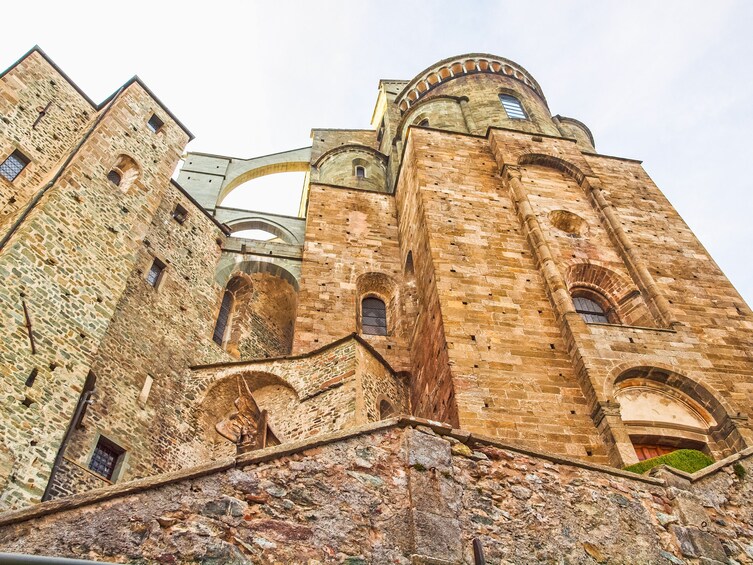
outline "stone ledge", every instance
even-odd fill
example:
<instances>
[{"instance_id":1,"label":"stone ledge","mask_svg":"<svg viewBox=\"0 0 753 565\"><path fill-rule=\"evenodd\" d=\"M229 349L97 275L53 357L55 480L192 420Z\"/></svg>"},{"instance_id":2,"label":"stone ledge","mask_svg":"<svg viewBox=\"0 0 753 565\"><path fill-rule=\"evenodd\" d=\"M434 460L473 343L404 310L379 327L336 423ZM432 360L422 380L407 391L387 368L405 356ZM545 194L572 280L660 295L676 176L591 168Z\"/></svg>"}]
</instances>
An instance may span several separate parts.
<instances>
[{"instance_id":1,"label":"stone ledge","mask_svg":"<svg viewBox=\"0 0 753 565\"><path fill-rule=\"evenodd\" d=\"M484 444L529 456L548 460L555 463L577 467L589 470L596 471L615 476L659 486L665 486L665 481L656 478L640 475L619 469L599 464L586 462L575 458L571 458L564 456L548 454L513 446L502 444L493 438L477 434L471 433L469 441Z\"/></svg>"},{"instance_id":2,"label":"stone ledge","mask_svg":"<svg viewBox=\"0 0 753 565\"><path fill-rule=\"evenodd\" d=\"M697 482L713 474L721 469L753 455L753 447L748 447L737 453L731 455L704 468L694 473L690 473L664 465L658 467L677 476L687 480L691 483Z\"/></svg>"},{"instance_id":3,"label":"stone ledge","mask_svg":"<svg viewBox=\"0 0 753 565\"><path fill-rule=\"evenodd\" d=\"M213 473L262 463L328 444L396 427L426 427L439 436L451 437L462 443L473 443L485 445L563 465L575 467L656 486L666 486L666 480L632 473L618 469L569 457L539 452L503 443L493 438L452 428L449 424L417 417L404 415L310 438L279 445L190 468L100 488L61 499L37 504L28 508L0 514L0 526L21 522L136 493L190 479L202 477ZM753 455L753 447L744 450L691 475L675 469L667 468L669 472L692 482L696 482L739 460Z\"/></svg>"},{"instance_id":4,"label":"stone ledge","mask_svg":"<svg viewBox=\"0 0 753 565\"><path fill-rule=\"evenodd\" d=\"M119 484L107 486L56 500L40 503L30 507L0 514L0 526L21 522L55 513L61 512L120 497L145 491L155 487L167 485L182 480L202 477L217 472L228 470L235 466L235 458L226 458L207 464Z\"/></svg>"}]
</instances>

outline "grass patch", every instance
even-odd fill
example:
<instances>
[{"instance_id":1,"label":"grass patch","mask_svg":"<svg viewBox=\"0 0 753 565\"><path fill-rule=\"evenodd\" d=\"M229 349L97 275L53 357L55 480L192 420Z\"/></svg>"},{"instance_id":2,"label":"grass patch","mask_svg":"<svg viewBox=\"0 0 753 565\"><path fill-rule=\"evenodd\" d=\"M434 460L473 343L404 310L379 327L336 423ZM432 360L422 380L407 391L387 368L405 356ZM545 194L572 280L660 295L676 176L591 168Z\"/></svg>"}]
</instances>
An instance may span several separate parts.
<instances>
[{"instance_id":1,"label":"grass patch","mask_svg":"<svg viewBox=\"0 0 753 565\"><path fill-rule=\"evenodd\" d=\"M636 464L625 467L624 470L638 474L642 474L655 467L663 464L689 473L693 473L714 463L714 460L705 454L699 451L691 449L681 449L671 453L657 457L645 460Z\"/></svg>"}]
</instances>

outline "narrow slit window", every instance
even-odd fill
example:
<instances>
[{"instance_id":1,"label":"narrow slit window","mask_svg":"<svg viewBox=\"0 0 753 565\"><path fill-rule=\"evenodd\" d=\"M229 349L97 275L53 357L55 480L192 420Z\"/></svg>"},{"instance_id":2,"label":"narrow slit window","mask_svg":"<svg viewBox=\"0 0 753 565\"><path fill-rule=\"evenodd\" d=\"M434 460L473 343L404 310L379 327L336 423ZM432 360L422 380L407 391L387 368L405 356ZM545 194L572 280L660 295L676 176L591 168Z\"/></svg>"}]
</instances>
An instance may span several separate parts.
<instances>
[{"instance_id":1,"label":"narrow slit window","mask_svg":"<svg viewBox=\"0 0 753 565\"><path fill-rule=\"evenodd\" d=\"M164 122L154 113L149 120L147 125L152 132L157 133L160 131L164 124Z\"/></svg>"},{"instance_id":2,"label":"narrow slit window","mask_svg":"<svg viewBox=\"0 0 753 565\"><path fill-rule=\"evenodd\" d=\"M143 385L138 398L138 402L142 407L146 405L149 397L153 382L153 377L147 374L144 381Z\"/></svg>"},{"instance_id":3,"label":"narrow slit window","mask_svg":"<svg viewBox=\"0 0 753 565\"><path fill-rule=\"evenodd\" d=\"M387 335L386 307L383 301L374 297L368 297L363 299L362 304L362 333L370 335Z\"/></svg>"},{"instance_id":4,"label":"narrow slit window","mask_svg":"<svg viewBox=\"0 0 753 565\"><path fill-rule=\"evenodd\" d=\"M172 218L180 224L184 223L187 217L187 211L184 207L179 204L178 203L172 213Z\"/></svg>"},{"instance_id":5,"label":"narrow slit window","mask_svg":"<svg viewBox=\"0 0 753 565\"><path fill-rule=\"evenodd\" d=\"M366 171L364 166L355 166L355 171L357 179L362 179L366 178Z\"/></svg>"},{"instance_id":6,"label":"narrow slit window","mask_svg":"<svg viewBox=\"0 0 753 565\"><path fill-rule=\"evenodd\" d=\"M159 260L155 258L151 266L146 279L149 284L154 287L157 287L162 277L166 265Z\"/></svg>"},{"instance_id":7,"label":"narrow slit window","mask_svg":"<svg viewBox=\"0 0 753 565\"><path fill-rule=\"evenodd\" d=\"M29 163L30 161L24 154L17 150L14 150L0 166L0 174L9 181L13 181Z\"/></svg>"},{"instance_id":8,"label":"narrow slit window","mask_svg":"<svg viewBox=\"0 0 753 565\"><path fill-rule=\"evenodd\" d=\"M125 452L126 451L103 436L100 436L89 464L89 469L108 480L112 480L116 470Z\"/></svg>"},{"instance_id":9,"label":"narrow slit window","mask_svg":"<svg viewBox=\"0 0 753 565\"><path fill-rule=\"evenodd\" d=\"M527 116L519 100L514 96L506 94L500 94L499 97L502 104L509 118L514 119L519 119L526 120Z\"/></svg>"},{"instance_id":10,"label":"narrow slit window","mask_svg":"<svg viewBox=\"0 0 753 565\"><path fill-rule=\"evenodd\" d=\"M592 299L581 296L577 296L573 298L576 311L581 315L586 322L603 323L608 324L610 321L607 313L601 305Z\"/></svg>"},{"instance_id":11,"label":"narrow slit window","mask_svg":"<svg viewBox=\"0 0 753 565\"><path fill-rule=\"evenodd\" d=\"M232 292L226 290L223 296L222 302L215 326L213 337L214 342L221 346L223 343L228 323L234 300Z\"/></svg>"}]
</instances>

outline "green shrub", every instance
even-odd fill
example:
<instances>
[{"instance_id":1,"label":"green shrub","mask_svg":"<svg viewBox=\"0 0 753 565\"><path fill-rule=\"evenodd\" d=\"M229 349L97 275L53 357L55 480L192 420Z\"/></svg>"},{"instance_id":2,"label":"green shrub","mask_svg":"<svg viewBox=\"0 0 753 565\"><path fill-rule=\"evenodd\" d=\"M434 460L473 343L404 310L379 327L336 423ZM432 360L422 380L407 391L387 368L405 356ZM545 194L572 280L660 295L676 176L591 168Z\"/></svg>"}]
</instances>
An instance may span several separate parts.
<instances>
[{"instance_id":1,"label":"green shrub","mask_svg":"<svg viewBox=\"0 0 753 565\"><path fill-rule=\"evenodd\" d=\"M638 474L642 474L655 467L663 464L689 473L693 473L714 463L714 460L707 455L699 451L691 449L681 449L671 453L642 461L636 464L625 467L624 470Z\"/></svg>"},{"instance_id":2,"label":"green shrub","mask_svg":"<svg viewBox=\"0 0 753 565\"><path fill-rule=\"evenodd\" d=\"M734 472L736 476L740 481L744 480L747 473L745 468L742 464L738 463L736 463L733 467Z\"/></svg>"}]
</instances>

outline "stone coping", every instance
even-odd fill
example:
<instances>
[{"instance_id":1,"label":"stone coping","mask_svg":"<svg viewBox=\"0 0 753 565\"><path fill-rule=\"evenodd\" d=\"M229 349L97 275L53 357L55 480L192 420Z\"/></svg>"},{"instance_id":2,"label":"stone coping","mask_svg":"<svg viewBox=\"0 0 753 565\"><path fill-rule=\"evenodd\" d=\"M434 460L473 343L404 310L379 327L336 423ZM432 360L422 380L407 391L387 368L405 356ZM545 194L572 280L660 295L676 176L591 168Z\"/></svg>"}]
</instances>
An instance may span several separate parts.
<instances>
[{"instance_id":1,"label":"stone coping","mask_svg":"<svg viewBox=\"0 0 753 565\"><path fill-rule=\"evenodd\" d=\"M429 429L440 436L449 436L463 443L486 445L564 465L577 467L656 486L665 486L666 482L662 479L640 475L602 465L590 463L572 458L539 452L505 444L493 438L456 429L447 424L410 416L400 416L392 418L302 440L271 447L185 469L100 488L56 500L40 503L30 507L0 514L0 527L30 520L142 492L186 480L194 479L235 468L241 468L270 461L321 446L392 428L400 428L421 426ZM733 461L753 453L753 447L716 464L704 476Z\"/></svg>"},{"instance_id":2,"label":"stone coping","mask_svg":"<svg viewBox=\"0 0 753 565\"><path fill-rule=\"evenodd\" d=\"M249 366L279 361L296 360L313 357L322 353L329 349L340 345L350 340L354 340L362 346L378 361L388 370L393 377L401 376L391 366L377 350L357 333L352 333L329 343L319 348L302 354L273 357L259 359L222 362L204 365L189 366L189 370L197 371L220 368Z\"/></svg>"},{"instance_id":3,"label":"stone coping","mask_svg":"<svg viewBox=\"0 0 753 565\"><path fill-rule=\"evenodd\" d=\"M195 151L187 152L184 156L195 155L213 158L216 158L234 161L250 161L250 160L263 158L307 149L311 149L311 146L305 146L299 148L281 151L269 154L258 156L249 157L247 158L235 157L224 155Z\"/></svg>"},{"instance_id":4,"label":"stone coping","mask_svg":"<svg viewBox=\"0 0 753 565\"><path fill-rule=\"evenodd\" d=\"M656 486L668 486L664 479L634 473L569 457L540 452L503 443L494 438L453 428L448 424L411 416L402 415L392 418L306 439L267 448L185 469L100 488L56 500L40 503L30 507L0 514L0 527L30 520L142 492L186 480L194 479L235 468L242 468L263 463L325 445L392 428L421 427L427 428L439 436L447 436L467 444L489 446L563 465L579 468ZM690 482L697 482L715 473L726 466L753 455L753 447L749 447L692 474L664 466L653 468L664 470Z\"/></svg>"},{"instance_id":5,"label":"stone coping","mask_svg":"<svg viewBox=\"0 0 753 565\"><path fill-rule=\"evenodd\" d=\"M659 470L665 471L687 480L691 483L695 483L713 474L719 470L729 465L747 458L753 455L753 447L749 447L742 450L716 462L693 473L689 473L666 465L662 465L655 467L650 471Z\"/></svg>"}]
</instances>

